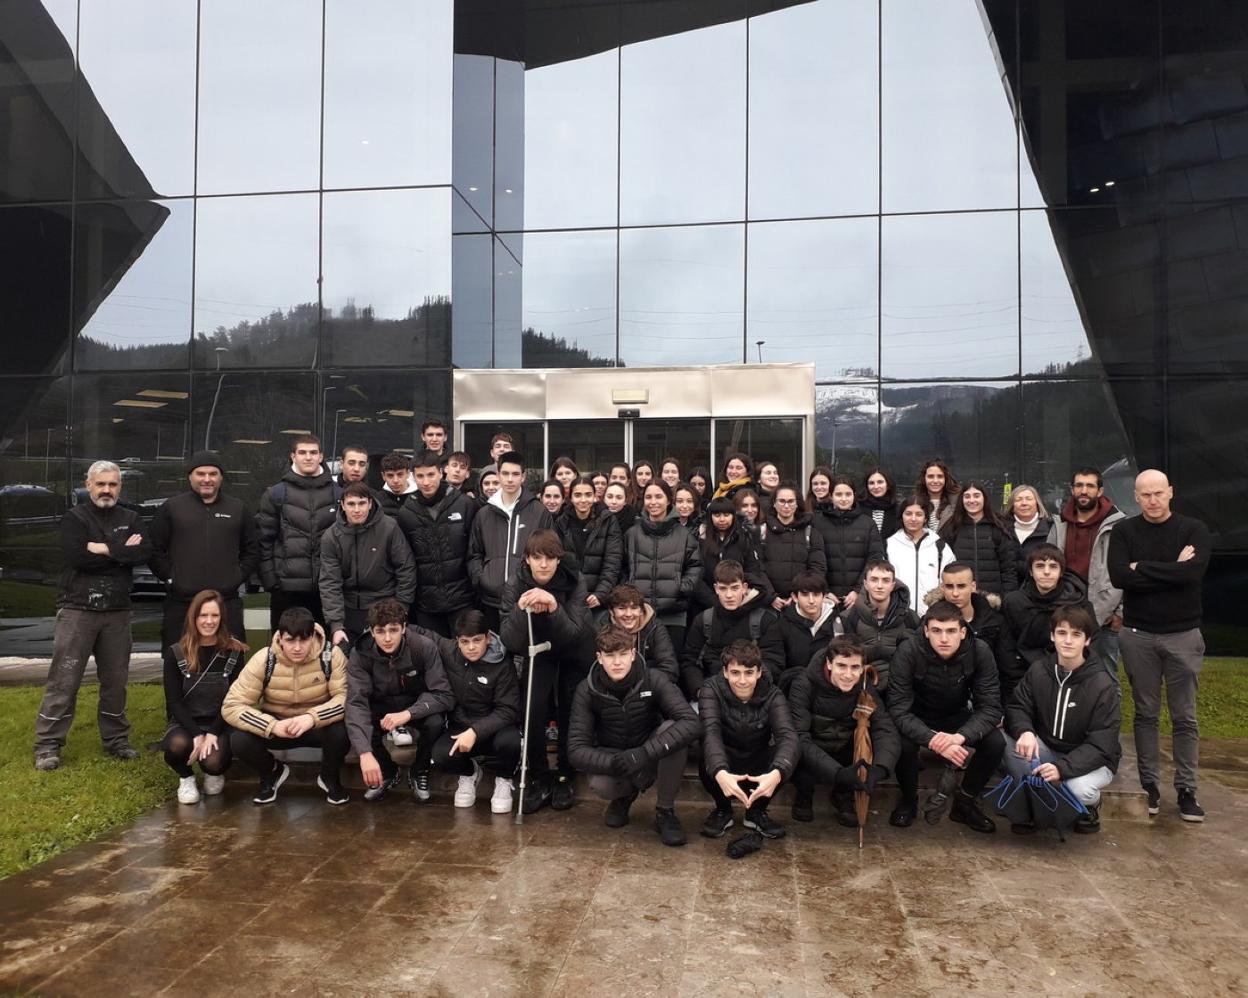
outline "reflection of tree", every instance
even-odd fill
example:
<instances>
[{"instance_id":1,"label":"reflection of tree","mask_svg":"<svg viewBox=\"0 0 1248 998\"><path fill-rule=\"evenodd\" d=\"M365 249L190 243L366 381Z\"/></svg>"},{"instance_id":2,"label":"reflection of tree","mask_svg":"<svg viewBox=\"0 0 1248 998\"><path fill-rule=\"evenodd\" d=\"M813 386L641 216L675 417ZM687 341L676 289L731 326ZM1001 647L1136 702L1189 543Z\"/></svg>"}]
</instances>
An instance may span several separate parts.
<instances>
[{"instance_id":1,"label":"reflection of tree","mask_svg":"<svg viewBox=\"0 0 1248 998\"><path fill-rule=\"evenodd\" d=\"M575 341L569 343L565 338L550 336L528 326L522 333L522 366L526 368L595 367L615 367L613 359L593 356L588 349L579 347Z\"/></svg>"}]
</instances>

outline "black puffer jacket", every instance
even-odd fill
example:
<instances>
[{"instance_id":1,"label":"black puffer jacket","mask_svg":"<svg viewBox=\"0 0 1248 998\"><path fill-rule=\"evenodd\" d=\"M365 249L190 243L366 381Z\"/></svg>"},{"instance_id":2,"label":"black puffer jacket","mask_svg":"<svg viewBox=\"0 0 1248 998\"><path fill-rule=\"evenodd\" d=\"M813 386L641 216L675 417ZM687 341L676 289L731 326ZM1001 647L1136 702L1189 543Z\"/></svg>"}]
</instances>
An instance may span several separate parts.
<instances>
[{"instance_id":1,"label":"black puffer jacket","mask_svg":"<svg viewBox=\"0 0 1248 998\"><path fill-rule=\"evenodd\" d=\"M884 497L878 498L868 495L859 501L861 506L876 525L881 537L885 541L901 528L901 522L897 502L894 498ZM877 523L876 512L881 514Z\"/></svg>"},{"instance_id":2,"label":"black puffer jacket","mask_svg":"<svg viewBox=\"0 0 1248 998\"><path fill-rule=\"evenodd\" d=\"M1003 692L1003 704L1007 698L1006 694L1021 677L1023 669L1017 663L1017 655L1013 635L1000 608L1002 602L1001 597L994 593L986 595L976 592L971 595L972 620L968 624L968 632L986 644L993 654ZM941 598L939 588L926 596L925 601L929 606Z\"/></svg>"},{"instance_id":3,"label":"black puffer jacket","mask_svg":"<svg viewBox=\"0 0 1248 998\"><path fill-rule=\"evenodd\" d=\"M702 576L695 594L694 605L698 608L712 607L717 603L713 587L715 569L722 561L731 560L742 564L748 586L758 590L764 603L770 604L775 595L765 573L760 555L757 534L735 517L727 534L720 536L709 519L705 526L705 535L699 539L699 552L702 564Z\"/></svg>"},{"instance_id":4,"label":"black puffer jacket","mask_svg":"<svg viewBox=\"0 0 1248 998\"><path fill-rule=\"evenodd\" d=\"M703 568L696 538L680 524L675 516L657 523L642 517L625 533L625 563L627 567L626 580L635 585L655 610L663 624L683 625L689 601L702 577Z\"/></svg>"},{"instance_id":5,"label":"black puffer jacket","mask_svg":"<svg viewBox=\"0 0 1248 998\"><path fill-rule=\"evenodd\" d=\"M826 599L820 617L813 621L801 615L795 601L786 606L780 614L777 625L785 656L785 668L780 677L781 688L787 690L795 677L817 656L821 658L831 639L837 632L838 617L835 604Z\"/></svg>"},{"instance_id":6,"label":"black puffer jacket","mask_svg":"<svg viewBox=\"0 0 1248 998\"><path fill-rule=\"evenodd\" d=\"M148 528L152 544L151 569L157 577L170 581L169 590L172 595L188 600L204 589L215 589L231 599L259 567L260 548L255 519L241 500L219 493L215 502L206 504L196 492L188 491L171 498L161 505Z\"/></svg>"},{"instance_id":7,"label":"black puffer jacket","mask_svg":"<svg viewBox=\"0 0 1248 998\"><path fill-rule=\"evenodd\" d=\"M891 664L891 685L888 706L900 735L920 746L928 745L939 725L967 716L954 733L961 733L970 745L977 743L997 726L1003 716L996 665L988 645L968 635L957 651L949 660L941 659L927 640L906 641L900 646Z\"/></svg>"},{"instance_id":8,"label":"black puffer jacket","mask_svg":"<svg viewBox=\"0 0 1248 998\"><path fill-rule=\"evenodd\" d=\"M792 581L799 573L810 571L826 577L827 565L823 534L814 526L810 514L800 511L789 525L782 524L773 514L767 516L761 547L763 570L775 594L786 599L793 594Z\"/></svg>"},{"instance_id":9,"label":"black puffer jacket","mask_svg":"<svg viewBox=\"0 0 1248 998\"><path fill-rule=\"evenodd\" d=\"M1018 555L1016 569L1017 580L1020 587L1030 574L1027 564L1027 559L1032 551L1037 547L1048 542L1048 538L1054 523L1052 517L1044 516L1038 518L1036 527L1022 542L1018 542L1016 532L1012 521L1007 523L1007 530L1015 540L1018 545Z\"/></svg>"},{"instance_id":10,"label":"black puffer jacket","mask_svg":"<svg viewBox=\"0 0 1248 998\"><path fill-rule=\"evenodd\" d=\"M1015 689L1013 698L1006 709L1005 728L1014 739L1030 730L1059 756L1055 764L1063 780L1075 778L1105 766L1116 773L1121 759L1120 729L1121 723L1120 692L1116 681L1098 661L1091 661L1072 671L1063 670L1053 654L1033 663Z\"/></svg>"},{"instance_id":11,"label":"black puffer jacket","mask_svg":"<svg viewBox=\"0 0 1248 998\"><path fill-rule=\"evenodd\" d=\"M941 530L941 536L952 548L956 560L965 561L973 566L978 592L1004 594L1016 590L1018 586L1017 568L1019 547L1012 532L1007 532L986 518L977 523L966 521L956 532L951 521Z\"/></svg>"},{"instance_id":12,"label":"black puffer jacket","mask_svg":"<svg viewBox=\"0 0 1248 998\"><path fill-rule=\"evenodd\" d=\"M740 701L721 672L701 687L698 697L703 749L702 766L711 776L729 769L729 757L750 757L760 754L774 743L772 765L788 780L795 771L800 758L798 740L786 698L763 671L752 697L747 701Z\"/></svg>"},{"instance_id":13,"label":"black puffer jacket","mask_svg":"<svg viewBox=\"0 0 1248 998\"><path fill-rule=\"evenodd\" d=\"M672 644L671 638L666 628L659 620L650 604L642 604L642 623L635 633L638 660L648 668L662 672L674 683L678 683L680 674L677 654Z\"/></svg>"},{"instance_id":14,"label":"black puffer jacket","mask_svg":"<svg viewBox=\"0 0 1248 998\"><path fill-rule=\"evenodd\" d=\"M872 558L884 558L883 540L867 512L857 505L848 510L841 510L829 503L818 505L813 522L824 536L828 583L831 591L840 599L858 588L861 583L866 562Z\"/></svg>"},{"instance_id":15,"label":"black puffer jacket","mask_svg":"<svg viewBox=\"0 0 1248 998\"><path fill-rule=\"evenodd\" d=\"M845 693L830 682L823 661L812 661L795 679L789 694L789 703L801 745L803 763L813 769L819 782L831 783L841 765L833 756L852 746L856 720L854 712L859 697L860 687ZM869 688L877 707L870 716L869 727L873 753L873 764L892 772L900 753L900 740L892 717L873 686Z\"/></svg>"},{"instance_id":16,"label":"black puffer jacket","mask_svg":"<svg viewBox=\"0 0 1248 998\"><path fill-rule=\"evenodd\" d=\"M534 643L539 644L549 640L553 648L538 657L538 661L568 661L584 666L594 658L594 634L591 613L585 602L586 594L584 583L576 573L574 561L566 554L549 583L540 584L535 581L527 562L522 562L513 581L508 584L503 595L503 616L500 626L500 637L508 651L519 656L526 656L529 643L527 613L516 606L519 596L531 588L543 588L556 598L557 608L553 613L536 613L532 614Z\"/></svg>"},{"instance_id":17,"label":"black puffer jacket","mask_svg":"<svg viewBox=\"0 0 1248 998\"><path fill-rule=\"evenodd\" d=\"M151 542L144 534L144 527L138 513L118 505L103 510L88 499L65 514L61 522L62 562L58 608L106 611L129 609L134 566L147 562L151 553ZM90 553L86 548L89 542L106 543L109 549L108 555ZM142 536L142 542L127 546L126 539L135 534Z\"/></svg>"},{"instance_id":18,"label":"black puffer jacket","mask_svg":"<svg viewBox=\"0 0 1248 998\"><path fill-rule=\"evenodd\" d=\"M386 515L393 518L398 516L401 511L412 498L418 494L413 482L409 479L407 490L400 494L391 491L387 485L374 493L377 503Z\"/></svg>"},{"instance_id":19,"label":"black puffer jacket","mask_svg":"<svg viewBox=\"0 0 1248 998\"><path fill-rule=\"evenodd\" d=\"M611 772L613 758L619 751L640 748L651 764L697 740L701 730L698 718L675 685L664 676L636 663L622 682L614 683L599 664L594 662L586 679L577 686L571 709L568 739L568 757L574 768L586 773L606 774ZM656 730L666 720L675 722L661 733Z\"/></svg>"},{"instance_id":20,"label":"black puffer jacket","mask_svg":"<svg viewBox=\"0 0 1248 998\"><path fill-rule=\"evenodd\" d=\"M387 655L379 649L371 633L366 633L353 648L347 664L346 725L352 747L360 754L372 751L372 734L375 724L384 714L411 710L414 723L432 715L449 713L454 705L454 698L437 644L408 626L402 642L393 655Z\"/></svg>"},{"instance_id":21,"label":"black puffer jacket","mask_svg":"<svg viewBox=\"0 0 1248 998\"><path fill-rule=\"evenodd\" d=\"M321 536L333 525L337 512L337 490L328 472L323 467L317 475L302 476L290 468L278 484L267 490L261 500L257 521L260 539L260 578L267 590L279 589L290 592L316 592L319 573ZM282 500L276 502L275 490Z\"/></svg>"},{"instance_id":22,"label":"black puffer jacket","mask_svg":"<svg viewBox=\"0 0 1248 998\"><path fill-rule=\"evenodd\" d=\"M489 738L503 728L519 724L519 689L513 660L496 634L490 632L486 652L477 662L468 662L460 651L457 641L412 624L411 629L437 644L454 697L454 706L450 722L462 731L472 727L479 739Z\"/></svg>"},{"instance_id":23,"label":"black puffer jacket","mask_svg":"<svg viewBox=\"0 0 1248 998\"><path fill-rule=\"evenodd\" d=\"M410 606L417 588L417 572L410 547L394 520L384 514L377 504L372 504L365 523L357 525L350 524L341 509L334 525L323 535L321 545L321 566L318 585L328 633L332 636L335 630L344 627L346 609L366 609L381 598L393 597L406 606Z\"/></svg>"},{"instance_id":24,"label":"black puffer jacket","mask_svg":"<svg viewBox=\"0 0 1248 998\"><path fill-rule=\"evenodd\" d=\"M903 583L897 583L883 618L877 618L869 597L865 590L861 590L854 606L840 614L845 634L856 639L864 647L866 663L875 667L878 677L877 688L882 692L888 688L890 663L900 643L915 637L921 628L920 617L909 608L910 593Z\"/></svg>"},{"instance_id":25,"label":"black puffer jacket","mask_svg":"<svg viewBox=\"0 0 1248 998\"><path fill-rule=\"evenodd\" d=\"M563 541L565 550L573 554L588 595L596 595L601 602L620 580L623 555L623 539L618 519L601 505L596 505L586 520L581 520L570 504L556 520L556 527Z\"/></svg>"},{"instance_id":26,"label":"black puffer jacket","mask_svg":"<svg viewBox=\"0 0 1248 998\"><path fill-rule=\"evenodd\" d=\"M1095 620L1093 609L1087 598L1086 583L1075 573L1067 568L1063 573L1056 587L1048 593L1041 595L1033 578L1028 575L1020 589L1007 595L1002 603L1002 615L1014 641L1017 663L1002 667L1003 672L1008 671L1019 680L1030 665L1042 659L1052 651L1051 634L1051 616L1060 607L1081 606Z\"/></svg>"},{"instance_id":27,"label":"black puffer jacket","mask_svg":"<svg viewBox=\"0 0 1248 998\"><path fill-rule=\"evenodd\" d=\"M469 574L481 603L489 607L500 608L507 583L515 579L517 570L524 560L523 554L525 542L536 530L553 528L553 519L537 497L523 490L509 516L499 504L500 491L481 507L473 521L470 534L468 566Z\"/></svg>"},{"instance_id":28,"label":"black puffer jacket","mask_svg":"<svg viewBox=\"0 0 1248 998\"><path fill-rule=\"evenodd\" d=\"M731 611L718 604L694 616L686 632L685 647L681 658L682 682L686 693L692 700L704 682L722 670L721 652L734 640L749 640L758 644L766 671L777 680L784 667L784 650L777 623L778 615L752 589L742 605Z\"/></svg>"},{"instance_id":29,"label":"black puffer jacket","mask_svg":"<svg viewBox=\"0 0 1248 998\"><path fill-rule=\"evenodd\" d=\"M418 492L409 498L398 513L397 521L412 550L419 580L416 601L419 610L433 614L449 614L472 606L474 595L468 568L469 538L477 507L473 500L443 482L429 501Z\"/></svg>"}]
</instances>

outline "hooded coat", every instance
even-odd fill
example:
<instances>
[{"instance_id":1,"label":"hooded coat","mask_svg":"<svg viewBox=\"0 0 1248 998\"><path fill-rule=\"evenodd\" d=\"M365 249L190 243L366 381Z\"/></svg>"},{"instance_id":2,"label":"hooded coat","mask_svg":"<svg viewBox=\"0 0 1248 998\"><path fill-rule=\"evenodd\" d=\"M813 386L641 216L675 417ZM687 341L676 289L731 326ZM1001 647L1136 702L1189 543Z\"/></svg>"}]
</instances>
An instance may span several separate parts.
<instances>
[{"instance_id":1,"label":"hooded coat","mask_svg":"<svg viewBox=\"0 0 1248 998\"><path fill-rule=\"evenodd\" d=\"M469 546L468 569L470 578L481 602L491 608L502 608L503 592L508 582L515 580L517 570L524 560L523 553L526 541L536 530L553 528L553 519L537 497L526 490L521 491L513 508L508 512L502 505L501 488L481 507L472 523Z\"/></svg>"},{"instance_id":2,"label":"hooded coat","mask_svg":"<svg viewBox=\"0 0 1248 998\"><path fill-rule=\"evenodd\" d=\"M411 606L417 587L417 572L411 550L398 525L374 502L364 523L357 525L349 522L344 511L340 509L334 524L321 538L321 564L318 585L327 628L330 635L345 625L346 610L364 610L382 598L393 597L406 606Z\"/></svg>"},{"instance_id":3,"label":"hooded coat","mask_svg":"<svg viewBox=\"0 0 1248 998\"><path fill-rule=\"evenodd\" d=\"M768 515L762 532L761 553L763 571L777 596L786 599L793 595L793 578L804 572L813 572L826 577L827 566L823 535L814 525L809 513L800 510L789 525L781 523L773 513Z\"/></svg>"},{"instance_id":4,"label":"hooded coat","mask_svg":"<svg viewBox=\"0 0 1248 998\"><path fill-rule=\"evenodd\" d=\"M437 644L454 700L450 721L455 730L473 729L479 739L487 739L506 727L518 725L520 716L519 686L512 656L506 650L497 634L489 632L486 652L474 663L465 659L455 639L447 638L417 625L408 628Z\"/></svg>"},{"instance_id":5,"label":"hooded coat","mask_svg":"<svg viewBox=\"0 0 1248 998\"><path fill-rule=\"evenodd\" d=\"M677 655L666 627L659 620L652 606L643 603L641 609L642 614L640 626L635 632L637 658L647 667L665 674L674 683L679 683L680 673Z\"/></svg>"},{"instance_id":6,"label":"hooded coat","mask_svg":"<svg viewBox=\"0 0 1248 998\"><path fill-rule=\"evenodd\" d=\"M910 608L910 595L904 584L897 582L882 619L877 617L869 597L864 589L860 591L855 605L840 614L845 635L856 639L864 648L866 664L874 666L878 674L877 687L882 692L888 688L890 662L900 644L915 637L921 627L920 617Z\"/></svg>"},{"instance_id":7,"label":"hooded coat","mask_svg":"<svg viewBox=\"0 0 1248 998\"><path fill-rule=\"evenodd\" d=\"M479 508L472 499L443 482L433 496L428 500L418 492L403 503L396 520L411 547L419 581L416 598L417 609L430 614L450 614L473 606L474 594L468 568L468 552L471 527Z\"/></svg>"},{"instance_id":8,"label":"hooded coat","mask_svg":"<svg viewBox=\"0 0 1248 998\"><path fill-rule=\"evenodd\" d=\"M1123 591L1112 584L1108 569L1108 549L1111 532L1116 524L1126 519L1126 515L1111 503L1109 499L1102 496L1095 524L1087 580L1088 598L1093 607L1098 624L1104 624L1113 614L1121 614ZM1069 533L1080 529L1075 513L1074 501L1070 498L1063 507L1049 534L1048 541L1066 553Z\"/></svg>"},{"instance_id":9,"label":"hooded coat","mask_svg":"<svg viewBox=\"0 0 1248 998\"><path fill-rule=\"evenodd\" d=\"M456 704L438 645L409 625L395 653L387 655L380 649L371 633L365 634L353 648L347 666L346 724L352 748L359 754L371 752L373 731L382 715L409 710L412 715L412 724L432 715L449 713Z\"/></svg>"},{"instance_id":10,"label":"hooded coat","mask_svg":"<svg viewBox=\"0 0 1248 998\"><path fill-rule=\"evenodd\" d=\"M919 613L925 612L921 600L923 595L940 586L942 569L954 559L953 550L934 532L926 527L917 545L901 529L887 537L885 547L887 560L893 565L898 582L905 585L910 593L911 609Z\"/></svg>"},{"instance_id":11,"label":"hooded coat","mask_svg":"<svg viewBox=\"0 0 1248 998\"><path fill-rule=\"evenodd\" d=\"M625 535L626 580L636 586L648 602L653 606L663 624L684 626L687 609L703 573L697 538L680 525L678 518L673 515L656 523L647 517L639 518Z\"/></svg>"},{"instance_id":12,"label":"hooded coat","mask_svg":"<svg viewBox=\"0 0 1248 998\"><path fill-rule=\"evenodd\" d=\"M316 592L319 577L321 537L334 523L338 508L338 492L331 476L322 466L317 474L309 476L299 474L292 466L277 485L267 490L262 497L257 518L260 546L260 578L266 589L293 592Z\"/></svg>"},{"instance_id":13,"label":"hooded coat","mask_svg":"<svg viewBox=\"0 0 1248 998\"><path fill-rule=\"evenodd\" d=\"M1007 522L1007 532L1011 533L1018 545L1018 553L1016 567L1016 576L1020 586L1029 574L1029 570L1027 561L1030 554L1035 548L1047 543L1054 521L1050 516L1038 516L1036 524L1031 533L1023 541L1018 541L1017 532L1014 527L1014 521Z\"/></svg>"},{"instance_id":14,"label":"hooded coat","mask_svg":"<svg viewBox=\"0 0 1248 998\"><path fill-rule=\"evenodd\" d=\"M777 614L762 599L757 590L750 589L740 606L732 610L725 609L719 602L696 616L686 631L686 641L681 663L685 691L692 699L706 680L722 670L721 653L734 640L752 640L758 644L766 671L776 680L784 668L784 650L777 624Z\"/></svg>"},{"instance_id":15,"label":"hooded coat","mask_svg":"<svg viewBox=\"0 0 1248 998\"><path fill-rule=\"evenodd\" d=\"M971 597L972 620L967 623L968 631L987 645L994 656L1002 682L1010 687L1021 677L1022 672L1017 663L1017 655L1013 634L1001 610L1002 599L998 594L974 592ZM937 588L925 596L925 603L929 606L943 598L941 590Z\"/></svg>"},{"instance_id":16,"label":"hooded coat","mask_svg":"<svg viewBox=\"0 0 1248 998\"><path fill-rule=\"evenodd\" d=\"M829 502L816 506L814 523L824 536L827 578L830 591L840 599L859 587L866 563L870 558L884 558L883 542L869 513L857 505L843 511Z\"/></svg>"},{"instance_id":17,"label":"hooded coat","mask_svg":"<svg viewBox=\"0 0 1248 998\"><path fill-rule=\"evenodd\" d=\"M1002 667L1003 673L1008 672L1013 682L1017 682L1033 663L1041 660L1052 651L1051 634L1051 617L1059 607L1080 606L1093 615L1093 608L1087 599L1085 583L1074 572L1065 570L1056 587L1048 593L1041 594L1033 578L1028 576L1019 590L1007 595L1002 604L1002 614L1015 643L1016 664Z\"/></svg>"},{"instance_id":18,"label":"hooded coat","mask_svg":"<svg viewBox=\"0 0 1248 998\"><path fill-rule=\"evenodd\" d=\"M765 603L770 603L775 596L767 579L760 554L757 535L735 516L727 533L721 536L715 529L709 515L705 522L703 534L699 540L699 549L702 565L702 575L696 591L694 605L700 608L715 606L716 599L713 587L715 568L723 561L730 560L738 562L742 566L748 586L759 591Z\"/></svg>"},{"instance_id":19,"label":"hooded coat","mask_svg":"<svg viewBox=\"0 0 1248 998\"><path fill-rule=\"evenodd\" d=\"M789 683L817 656L822 664L824 652L831 639L838 631L839 621L836 604L829 599L825 599L820 615L815 621L800 614L796 601L786 606L779 615L777 625L785 657L785 667L781 675L780 685L782 689L788 688Z\"/></svg>"},{"instance_id":20,"label":"hooded coat","mask_svg":"<svg viewBox=\"0 0 1248 998\"><path fill-rule=\"evenodd\" d=\"M986 517L977 523L968 520L957 530L953 529L952 521L942 529L942 537L953 550L956 560L969 562L973 567L979 593L994 593L1003 595L1018 588L1017 564L1019 546L1012 531L1006 531Z\"/></svg>"},{"instance_id":21,"label":"hooded coat","mask_svg":"<svg viewBox=\"0 0 1248 998\"><path fill-rule=\"evenodd\" d=\"M598 503L594 506L586 520L581 520L570 503L556 520L556 528L562 538L565 550L573 555L588 595L597 596L601 603L622 577L623 539L618 519Z\"/></svg>"},{"instance_id":22,"label":"hooded coat","mask_svg":"<svg viewBox=\"0 0 1248 998\"><path fill-rule=\"evenodd\" d=\"M529 589L540 588L550 592L558 603L555 612L532 614L534 643L551 642L551 650L538 656L538 660L551 659L557 661L570 660L584 667L594 658L594 635L591 613L585 602L586 594L584 583L576 572L574 559L565 554L550 582L537 583L527 562L522 560L514 580L507 585L503 595L503 613L499 635L505 648L515 655L526 656L529 643L527 613L516 605L520 596Z\"/></svg>"},{"instance_id":23,"label":"hooded coat","mask_svg":"<svg viewBox=\"0 0 1248 998\"><path fill-rule=\"evenodd\" d=\"M797 734L786 698L763 670L751 699L743 701L736 696L722 672L703 684L698 697L702 737L702 767L712 778L720 771L730 770L729 758L753 757L761 754L774 744L772 764L787 781L796 771L800 756Z\"/></svg>"},{"instance_id":24,"label":"hooded coat","mask_svg":"<svg viewBox=\"0 0 1248 998\"><path fill-rule=\"evenodd\" d=\"M817 782L831 784L842 765L833 757L852 745L856 723L855 712L861 685L846 693L830 682L824 661L812 660L795 678L789 694L789 702L801 747L803 764L814 772ZM867 686L876 703L876 708L870 717L869 728L874 758L872 763L891 772L895 767L900 751L900 740L892 716L874 687Z\"/></svg>"}]
</instances>

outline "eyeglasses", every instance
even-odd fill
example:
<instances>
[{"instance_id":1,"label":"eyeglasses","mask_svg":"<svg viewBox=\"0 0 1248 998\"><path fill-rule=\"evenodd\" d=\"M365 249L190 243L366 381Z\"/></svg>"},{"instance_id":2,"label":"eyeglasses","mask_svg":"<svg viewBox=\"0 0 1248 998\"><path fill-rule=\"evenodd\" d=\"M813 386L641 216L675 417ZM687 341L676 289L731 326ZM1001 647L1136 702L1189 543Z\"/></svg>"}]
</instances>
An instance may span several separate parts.
<instances>
[{"instance_id":1,"label":"eyeglasses","mask_svg":"<svg viewBox=\"0 0 1248 998\"><path fill-rule=\"evenodd\" d=\"M798 500L790 498L791 499L776 499L775 502L776 505L796 505L797 501Z\"/></svg>"}]
</instances>

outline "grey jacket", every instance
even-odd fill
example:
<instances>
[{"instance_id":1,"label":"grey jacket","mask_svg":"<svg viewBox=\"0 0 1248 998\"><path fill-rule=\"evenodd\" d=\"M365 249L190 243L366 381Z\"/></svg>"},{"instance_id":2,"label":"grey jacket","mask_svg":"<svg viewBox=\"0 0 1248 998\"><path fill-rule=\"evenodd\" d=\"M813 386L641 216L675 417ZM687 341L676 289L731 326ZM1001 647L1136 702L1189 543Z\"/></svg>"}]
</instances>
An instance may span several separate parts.
<instances>
[{"instance_id":1,"label":"grey jacket","mask_svg":"<svg viewBox=\"0 0 1248 998\"><path fill-rule=\"evenodd\" d=\"M322 535L320 550L321 562L318 583L328 634L344 626L346 609L366 609L379 599L392 597L409 607L415 596L417 576L413 555L406 539L393 518L386 516L378 504L374 503L365 522L360 525L350 525L341 509L333 526Z\"/></svg>"},{"instance_id":2,"label":"grey jacket","mask_svg":"<svg viewBox=\"0 0 1248 998\"><path fill-rule=\"evenodd\" d=\"M1114 524L1126 518L1126 514L1116 508L1100 525L1094 539L1089 566L1087 597L1093 608L1098 624L1103 624L1112 614L1121 614L1123 595L1122 590L1114 587L1110 579L1107 561L1110 535ZM1048 542L1065 552L1067 523L1058 515L1048 536Z\"/></svg>"}]
</instances>

